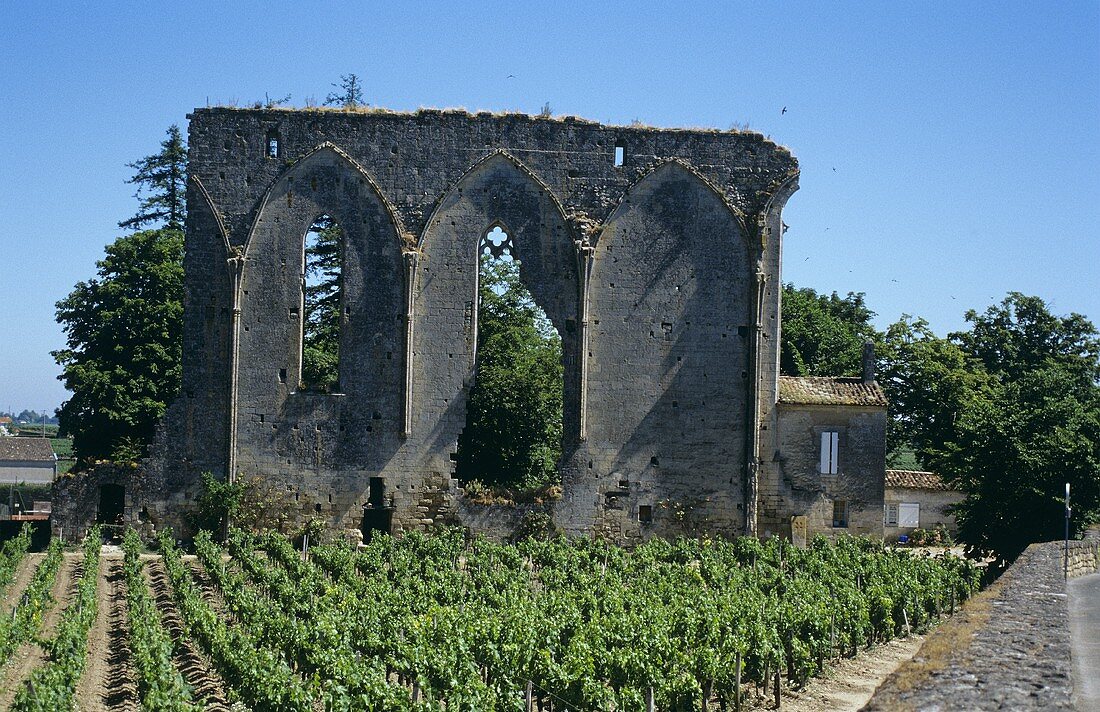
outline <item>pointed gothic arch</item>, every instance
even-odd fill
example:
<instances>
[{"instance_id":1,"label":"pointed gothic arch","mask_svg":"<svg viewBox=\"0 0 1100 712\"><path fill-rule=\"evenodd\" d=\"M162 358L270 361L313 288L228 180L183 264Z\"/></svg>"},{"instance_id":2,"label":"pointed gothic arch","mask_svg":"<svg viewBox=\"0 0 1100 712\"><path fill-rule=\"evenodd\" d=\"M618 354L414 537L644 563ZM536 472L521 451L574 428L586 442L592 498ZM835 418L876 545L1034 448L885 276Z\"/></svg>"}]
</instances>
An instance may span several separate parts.
<instances>
[{"instance_id":1,"label":"pointed gothic arch","mask_svg":"<svg viewBox=\"0 0 1100 712\"><path fill-rule=\"evenodd\" d=\"M657 499L679 496L674 483L687 480L696 472L729 471L729 478L699 484L697 494L736 512L741 498L740 480L743 467L747 427L747 374L756 258L741 218L715 188L684 164L670 160L646 174L628 190L595 239L588 306L593 327L587 357L598 366L588 378L587 423L591 460L588 476L614 477L616 472L633 472Z\"/></svg>"},{"instance_id":2,"label":"pointed gothic arch","mask_svg":"<svg viewBox=\"0 0 1100 712\"><path fill-rule=\"evenodd\" d=\"M312 398L309 408L333 411L327 417L338 417L339 410L361 408L371 422L372 431L401 432L404 329L401 320L405 310L403 249L399 225L387 201L364 171L333 145L321 145L282 174L265 193L245 246L240 288L239 362L249 363L252 377L239 383L237 411L262 413L276 419L292 398ZM327 215L341 226L343 234L339 349L341 365L339 381L331 390L343 396L335 401L316 394L299 393L302 368L304 255L306 235L319 215Z\"/></svg>"},{"instance_id":3,"label":"pointed gothic arch","mask_svg":"<svg viewBox=\"0 0 1100 712\"><path fill-rule=\"evenodd\" d=\"M504 152L496 152L477 162L438 200L418 243L419 262L413 293L415 326L411 359L447 365L443 373L413 373L411 380L411 408L424 434L443 442L456 443L465 422L465 403L475 370L479 246L486 233L498 226L506 230L520 268L520 279L563 339L565 438L576 437L579 394L577 373L577 323L579 288L576 252L572 232L559 203L549 188L518 160Z\"/></svg>"}]
</instances>

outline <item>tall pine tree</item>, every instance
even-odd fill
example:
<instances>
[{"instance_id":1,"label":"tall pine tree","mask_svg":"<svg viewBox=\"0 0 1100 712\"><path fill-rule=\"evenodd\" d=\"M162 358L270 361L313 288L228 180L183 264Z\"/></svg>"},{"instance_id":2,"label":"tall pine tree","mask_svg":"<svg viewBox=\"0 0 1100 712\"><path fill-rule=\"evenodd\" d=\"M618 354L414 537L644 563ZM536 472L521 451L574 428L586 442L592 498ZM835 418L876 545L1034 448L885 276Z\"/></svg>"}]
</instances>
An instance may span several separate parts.
<instances>
[{"instance_id":1,"label":"tall pine tree","mask_svg":"<svg viewBox=\"0 0 1100 712\"><path fill-rule=\"evenodd\" d=\"M136 170L135 175L126 182L139 186L134 196L140 201L138 212L132 217L119 223L119 227L126 229L137 229L159 224L169 229L182 230L185 216L185 197L187 166L187 151L178 125L171 125L167 131L167 137L161 144L161 151L126 165Z\"/></svg>"}]
</instances>

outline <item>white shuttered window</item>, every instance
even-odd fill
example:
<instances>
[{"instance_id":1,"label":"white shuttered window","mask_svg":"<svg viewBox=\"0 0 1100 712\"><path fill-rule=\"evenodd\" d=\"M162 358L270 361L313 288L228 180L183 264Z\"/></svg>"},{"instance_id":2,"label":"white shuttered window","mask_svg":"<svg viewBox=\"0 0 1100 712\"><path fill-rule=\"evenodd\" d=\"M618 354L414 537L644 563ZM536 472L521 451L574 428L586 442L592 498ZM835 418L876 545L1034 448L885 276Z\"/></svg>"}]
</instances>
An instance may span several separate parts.
<instances>
[{"instance_id":1,"label":"white shuttered window","mask_svg":"<svg viewBox=\"0 0 1100 712\"><path fill-rule=\"evenodd\" d=\"M903 503L899 504L898 527L916 528L919 527L919 503Z\"/></svg>"},{"instance_id":2,"label":"white shuttered window","mask_svg":"<svg viewBox=\"0 0 1100 712\"><path fill-rule=\"evenodd\" d=\"M838 458L839 432L831 431L826 431L821 433L820 468L820 474L838 474Z\"/></svg>"}]
</instances>

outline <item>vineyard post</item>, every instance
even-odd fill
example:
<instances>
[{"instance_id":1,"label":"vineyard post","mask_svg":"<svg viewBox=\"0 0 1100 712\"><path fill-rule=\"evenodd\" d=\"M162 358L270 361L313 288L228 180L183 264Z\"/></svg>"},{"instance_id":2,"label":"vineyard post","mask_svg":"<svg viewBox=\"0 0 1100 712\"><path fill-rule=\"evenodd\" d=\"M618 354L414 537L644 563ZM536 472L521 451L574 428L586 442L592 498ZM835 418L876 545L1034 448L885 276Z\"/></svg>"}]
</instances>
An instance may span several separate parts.
<instances>
[{"instance_id":1,"label":"vineyard post","mask_svg":"<svg viewBox=\"0 0 1100 712\"><path fill-rule=\"evenodd\" d=\"M906 637L909 637L911 634L911 630L907 615L907 612L905 606L902 609L903 614L903 618L906 630Z\"/></svg>"},{"instance_id":2,"label":"vineyard post","mask_svg":"<svg viewBox=\"0 0 1100 712\"><path fill-rule=\"evenodd\" d=\"M774 679L774 688L775 708L777 711L780 707L781 701L781 673L777 666Z\"/></svg>"},{"instance_id":3,"label":"vineyard post","mask_svg":"<svg viewBox=\"0 0 1100 712\"><path fill-rule=\"evenodd\" d=\"M707 712L709 700L712 694L714 682L713 679L709 679L702 685L702 703L701 708L702 712Z\"/></svg>"},{"instance_id":4,"label":"vineyard post","mask_svg":"<svg viewBox=\"0 0 1100 712\"><path fill-rule=\"evenodd\" d=\"M737 651L735 659L735 677L734 700L735 712L741 712L741 687L742 659L741 652Z\"/></svg>"},{"instance_id":5,"label":"vineyard post","mask_svg":"<svg viewBox=\"0 0 1100 712\"><path fill-rule=\"evenodd\" d=\"M835 612L832 612L830 616L830 658L836 658L836 642L835 619Z\"/></svg>"},{"instance_id":6,"label":"vineyard post","mask_svg":"<svg viewBox=\"0 0 1100 712\"><path fill-rule=\"evenodd\" d=\"M646 712L656 712L655 704L654 689L652 685L647 688L646 693L645 700Z\"/></svg>"},{"instance_id":7,"label":"vineyard post","mask_svg":"<svg viewBox=\"0 0 1100 712\"><path fill-rule=\"evenodd\" d=\"M525 712L533 712L533 684L530 680L526 682L525 699Z\"/></svg>"}]
</instances>

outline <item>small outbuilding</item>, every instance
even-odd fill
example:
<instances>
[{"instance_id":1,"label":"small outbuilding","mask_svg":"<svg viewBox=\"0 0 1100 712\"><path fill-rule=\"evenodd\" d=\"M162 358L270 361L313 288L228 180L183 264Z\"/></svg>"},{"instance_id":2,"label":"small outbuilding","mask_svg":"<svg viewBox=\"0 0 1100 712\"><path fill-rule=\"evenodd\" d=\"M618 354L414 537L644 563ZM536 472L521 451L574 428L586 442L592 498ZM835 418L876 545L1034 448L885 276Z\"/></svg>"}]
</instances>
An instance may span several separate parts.
<instances>
[{"instance_id":1,"label":"small outbuilding","mask_svg":"<svg viewBox=\"0 0 1100 712\"><path fill-rule=\"evenodd\" d=\"M57 458L48 439L35 437L0 437L0 484L50 485L56 477Z\"/></svg>"},{"instance_id":2,"label":"small outbuilding","mask_svg":"<svg viewBox=\"0 0 1100 712\"><path fill-rule=\"evenodd\" d=\"M869 344L865 346L862 375L858 377L780 377L778 385L778 448L774 456L782 475L779 492L764 492L765 514L772 501L776 510L785 509L790 513L791 539L800 545L816 535L836 536L842 534L882 537L883 479L886 451L887 401L883 390L874 379L874 348Z\"/></svg>"},{"instance_id":3,"label":"small outbuilding","mask_svg":"<svg viewBox=\"0 0 1100 712\"><path fill-rule=\"evenodd\" d=\"M957 529L954 515L951 508L963 500L963 493L951 488L935 473L922 471L902 470L885 470L884 534L887 540L909 534L916 529L931 529L943 526L954 535Z\"/></svg>"}]
</instances>

